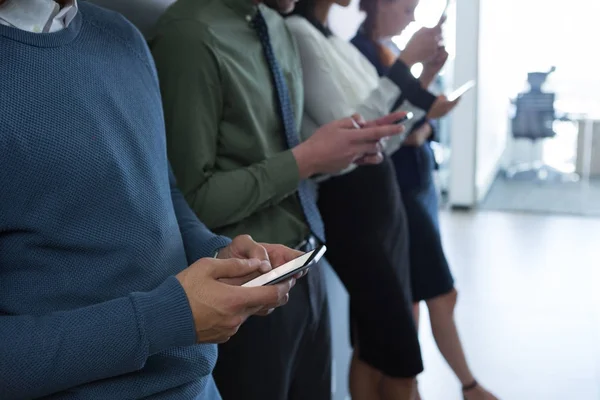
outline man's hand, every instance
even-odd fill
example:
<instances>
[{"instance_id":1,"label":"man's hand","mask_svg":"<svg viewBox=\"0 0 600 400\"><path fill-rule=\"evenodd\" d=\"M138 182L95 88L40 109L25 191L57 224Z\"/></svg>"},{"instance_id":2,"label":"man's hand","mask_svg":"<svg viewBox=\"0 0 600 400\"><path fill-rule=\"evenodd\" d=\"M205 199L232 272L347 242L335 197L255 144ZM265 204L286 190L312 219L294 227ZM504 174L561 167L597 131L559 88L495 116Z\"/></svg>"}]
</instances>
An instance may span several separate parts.
<instances>
[{"instance_id":1,"label":"man's hand","mask_svg":"<svg viewBox=\"0 0 600 400\"><path fill-rule=\"evenodd\" d=\"M427 114L427 118L432 119L437 119L447 115L451 111L455 108L459 101L460 97L453 101L449 101L445 95L438 96L433 105Z\"/></svg>"},{"instance_id":2,"label":"man's hand","mask_svg":"<svg viewBox=\"0 0 600 400\"><path fill-rule=\"evenodd\" d=\"M440 46L432 59L424 63L423 71L419 79L421 83L424 88L428 88L448 60L449 55L444 46Z\"/></svg>"},{"instance_id":3,"label":"man's hand","mask_svg":"<svg viewBox=\"0 0 600 400\"><path fill-rule=\"evenodd\" d=\"M272 268L276 268L302 255L303 253L285 246L276 244L257 243L248 235L242 235L235 238L230 245L220 250L217 256L220 259L227 259L231 258L244 259L256 259L261 261L260 268L256 271L251 272L247 275L233 278L224 278L220 280L227 284L240 286L261 275L270 271ZM300 274L294 277L298 279L306 274Z\"/></svg>"},{"instance_id":4,"label":"man's hand","mask_svg":"<svg viewBox=\"0 0 600 400\"><path fill-rule=\"evenodd\" d=\"M220 250L217 255L217 258L222 259L228 259L232 258L239 259L256 259L261 261L259 269L253 272L246 277L237 277L234 279L224 279L224 282L233 285L237 285L239 286L253 279L262 274L269 272L272 268L269 256L267 251L265 248L254 241L250 235L242 235L237 237L226 247Z\"/></svg>"},{"instance_id":5,"label":"man's hand","mask_svg":"<svg viewBox=\"0 0 600 400\"><path fill-rule=\"evenodd\" d=\"M394 113L383 118L360 125L361 118L357 115L330 123L319 128L309 139L292 150L298 165L301 179L306 179L313 175L320 173L336 173L346 168L357 160L364 159L366 155L375 155L381 152L381 146L380 141L385 138L399 134L404 130L402 125L392 123L402 117L403 113ZM381 162L374 159L372 163Z\"/></svg>"},{"instance_id":6,"label":"man's hand","mask_svg":"<svg viewBox=\"0 0 600 400\"><path fill-rule=\"evenodd\" d=\"M294 278L278 284L273 285L249 288L231 285L223 281L229 279L238 279L258 272L263 264L260 259L229 259L225 260L215 259L201 259L180 273L176 276L188 297L195 324L197 343L223 343L236 333L243 322L250 316L264 310L270 310L285 304L289 298L289 292L296 282Z\"/></svg>"},{"instance_id":7,"label":"man's hand","mask_svg":"<svg viewBox=\"0 0 600 400\"><path fill-rule=\"evenodd\" d=\"M274 269L301 256L304 254L303 252L289 248L283 245L277 244L272 244L262 243L259 245L266 249L270 262Z\"/></svg>"},{"instance_id":8,"label":"man's hand","mask_svg":"<svg viewBox=\"0 0 600 400\"><path fill-rule=\"evenodd\" d=\"M410 134L406 139L403 144L405 146L419 147L425 143L429 138L433 132L431 125L429 123L425 123Z\"/></svg>"}]
</instances>

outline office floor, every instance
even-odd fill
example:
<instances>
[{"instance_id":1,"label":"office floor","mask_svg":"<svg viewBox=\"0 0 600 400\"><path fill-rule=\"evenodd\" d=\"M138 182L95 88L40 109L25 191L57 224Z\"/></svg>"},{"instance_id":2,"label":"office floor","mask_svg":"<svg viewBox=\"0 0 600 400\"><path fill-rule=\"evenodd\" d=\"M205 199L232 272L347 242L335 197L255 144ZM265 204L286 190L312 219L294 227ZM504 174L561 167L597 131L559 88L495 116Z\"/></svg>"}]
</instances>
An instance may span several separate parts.
<instances>
[{"instance_id":1,"label":"office floor","mask_svg":"<svg viewBox=\"0 0 600 400\"><path fill-rule=\"evenodd\" d=\"M445 247L460 291L457 318L469 360L479 380L493 390L503 400L600 400L600 264L598 260L600 241L600 219L486 212L468 213L443 212L441 222ZM424 313L420 332L426 370L419 379L423 400L461 400L459 384L437 350ZM334 284L331 289L334 329L334 344L336 353L337 399L345 399L345 365L348 355L345 324L347 309L339 287Z\"/></svg>"},{"instance_id":2,"label":"office floor","mask_svg":"<svg viewBox=\"0 0 600 400\"><path fill-rule=\"evenodd\" d=\"M543 213L543 214L554 213L600 217L600 179L594 179L589 182L543 182L510 180L498 175L485 199L479 207L486 210L526 212Z\"/></svg>"}]
</instances>

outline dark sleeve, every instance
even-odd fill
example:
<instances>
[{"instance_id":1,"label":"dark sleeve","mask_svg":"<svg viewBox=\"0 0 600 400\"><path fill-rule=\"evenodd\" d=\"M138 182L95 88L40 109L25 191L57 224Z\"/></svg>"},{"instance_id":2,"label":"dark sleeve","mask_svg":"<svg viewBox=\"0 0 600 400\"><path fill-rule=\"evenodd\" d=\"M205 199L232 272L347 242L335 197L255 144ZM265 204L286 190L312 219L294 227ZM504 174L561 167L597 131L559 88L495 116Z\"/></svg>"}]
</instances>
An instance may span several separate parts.
<instances>
[{"instance_id":1,"label":"dark sleeve","mask_svg":"<svg viewBox=\"0 0 600 400\"><path fill-rule=\"evenodd\" d=\"M402 93L391 110L397 110L406 99L415 106L427 112L429 111L437 97L422 87L420 82L412 74L409 67L401 61L399 59L389 68L382 65L376 46L372 41L370 41L360 30L351 41L351 42L372 64L377 70L379 76L386 76L396 84L400 88Z\"/></svg>"},{"instance_id":2,"label":"dark sleeve","mask_svg":"<svg viewBox=\"0 0 600 400\"><path fill-rule=\"evenodd\" d=\"M436 99L435 95L431 94L428 90L423 88L419 80L414 77L407 65L400 60L397 60L388 72L387 77L391 80L401 89L402 93L401 97L403 102L407 100L417 107L427 112L430 110Z\"/></svg>"},{"instance_id":3,"label":"dark sleeve","mask_svg":"<svg viewBox=\"0 0 600 400\"><path fill-rule=\"evenodd\" d=\"M371 63L376 69L379 76L381 77L386 75L389 70L389 67L384 66L381 61L379 55L377 47L373 43L365 34L359 31L356 35L351 41L351 42Z\"/></svg>"},{"instance_id":4,"label":"dark sleeve","mask_svg":"<svg viewBox=\"0 0 600 400\"><path fill-rule=\"evenodd\" d=\"M171 190L171 195L176 216L182 237L186 254L187 260L190 265L201 258L208 257L213 257L218 250L228 245L232 241L228 238L216 235L209 230L205 225L200 222L195 214L191 209L180 191L177 187L174 174L169 167L169 175Z\"/></svg>"}]
</instances>

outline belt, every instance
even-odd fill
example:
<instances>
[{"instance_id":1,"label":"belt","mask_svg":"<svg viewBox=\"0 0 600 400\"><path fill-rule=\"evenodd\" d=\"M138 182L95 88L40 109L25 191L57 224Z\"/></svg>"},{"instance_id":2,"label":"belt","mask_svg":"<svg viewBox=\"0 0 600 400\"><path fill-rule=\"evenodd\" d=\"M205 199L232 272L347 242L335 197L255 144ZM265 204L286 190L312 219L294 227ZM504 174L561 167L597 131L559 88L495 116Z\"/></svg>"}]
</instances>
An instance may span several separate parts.
<instances>
[{"instance_id":1,"label":"belt","mask_svg":"<svg viewBox=\"0 0 600 400\"><path fill-rule=\"evenodd\" d=\"M317 248L320 244L320 240L315 236L311 234L303 241L295 247L295 249L300 251L307 252L311 251Z\"/></svg>"}]
</instances>

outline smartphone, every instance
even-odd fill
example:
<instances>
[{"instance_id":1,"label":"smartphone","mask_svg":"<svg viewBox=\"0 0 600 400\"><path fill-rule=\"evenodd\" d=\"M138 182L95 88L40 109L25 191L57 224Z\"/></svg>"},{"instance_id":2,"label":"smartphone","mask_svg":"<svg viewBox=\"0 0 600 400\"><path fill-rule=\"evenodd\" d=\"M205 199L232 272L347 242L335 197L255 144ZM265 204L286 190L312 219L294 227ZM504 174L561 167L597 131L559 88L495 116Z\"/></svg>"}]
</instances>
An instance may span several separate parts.
<instances>
[{"instance_id":1,"label":"smartphone","mask_svg":"<svg viewBox=\"0 0 600 400\"><path fill-rule=\"evenodd\" d=\"M447 0L444 8L442 13L440 17L440 21L446 16L448 9L450 5L450 1L452 0Z\"/></svg>"},{"instance_id":2,"label":"smartphone","mask_svg":"<svg viewBox=\"0 0 600 400\"><path fill-rule=\"evenodd\" d=\"M394 124L401 124L406 122L414 118L414 114L411 112L407 112L407 114L402 118L394 122Z\"/></svg>"},{"instance_id":3,"label":"smartphone","mask_svg":"<svg viewBox=\"0 0 600 400\"><path fill-rule=\"evenodd\" d=\"M325 245L322 245L317 248L307 253L260 276L242 285L244 287L254 287L272 285L282 282L307 269L320 260L326 251L327 249Z\"/></svg>"},{"instance_id":4,"label":"smartphone","mask_svg":"<svg viewBox=\"0 0 600 400\"><path fill-rule=\"evenodd\" d=\"M470 80L446 96L449 101L453 101L457 99L463 95L474 87L476 83L475 80Z\"/></svg>"}]
</instances>

